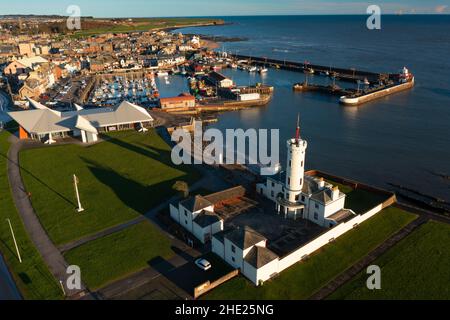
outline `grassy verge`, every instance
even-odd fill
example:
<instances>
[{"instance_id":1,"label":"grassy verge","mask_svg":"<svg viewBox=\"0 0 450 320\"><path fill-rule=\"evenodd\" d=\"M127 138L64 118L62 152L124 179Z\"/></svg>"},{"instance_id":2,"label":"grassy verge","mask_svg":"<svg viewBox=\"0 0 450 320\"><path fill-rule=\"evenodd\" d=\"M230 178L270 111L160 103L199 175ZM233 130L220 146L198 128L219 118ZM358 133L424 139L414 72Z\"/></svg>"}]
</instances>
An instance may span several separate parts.
<instances>
[{"instance_id":1,"label":"grassy verge","mask_svg":"<svg viewBox=\"0 0 450 320\"><path fill-rule=\"evenodd\" d=\"M199 18L141 18L139 19L134 19L131 21L120 21L115 24L111 22L101 26L84 29L75 33L73 37L83 37L107 33L122 33L129 32L148 31L166 28L180 28L184 26L211 24L223 24L223 20L219 19ZM82 26L83 28L83 21Z\"/></svg>"},{"instance_id":2,"label":"grassy verge","mask_svg":"<svg viewBox=\"0 0 450 320\"><path fill-rule=\"evenodd\" d=\"M362 258L397 231L416 218L415 215L396 208L391 207L384 210L355 229L340 237L333 243L327 245L314 254L306 261L298 263L281 273L279 277L266 283L261 287L256 287L242 276L235 278L215 289L206 295L205 299L306 299L346 269Z\"/></svg>"},{"instance_id":3,"label":"grassy verge","mask_svg":"<svg viewBox=\"0 0 450 320\"><path fill-rule=\"evenodd\" d=\"M54 243L60 245L83 237L130 220L146 212L151 208L176 193L172 188L175 181L182 180L191 183L199 178L199 173L189 166L174 166L171 161L170 148L153 130L144 135L133 131L112 133L107 141L88 147L76 145L67 145L25 150L20 153L21 172L26 188L31 194L31 200L41 222ZM76 201L72 177L74 173L78 176L81 201L85 211L79 215L76 211Z\"/></svg>"},{"instance_id":4,"label":"grassy verge","mask_svg":"<svg viewBox=\"0 0 450 320\"><path fill-rule=\"evenodd\" d=\"M170 247L170 240L165 237L161 237L160 232L156 230L154 226L145 221L116 233L90 242L67 252L64 256L69 263L80 266L83 280L90 289L96 289L113 281L124 277L147 267L156 259L169 258L173 253Z\"/></svg>"},{"instance_id":5,"label":"grassy verge","mask_svg":"<svg viewBox=\"0 0 450 320\"><path fill-rule=\"evenodd\" d=\"M340 288L330 296L330 299L412 299L416 300L427 299L450 299L450 288L449 284L450 274L450 225L432 221L425 224L379 258L373 263L381 267L381 290L368 290L366 286L367 274L361 273L353 280Z\"/></svg>"},{"instance_id":6,"label":"grassy verge","mask_svg":"<svg viewBox=\"0 0 450 320\"><path fill-rule=\"evenodd\" d=\"M30 239L24 227L13 201L7 175L7 154L9 147L8 138L10 134L5 131L0 133L0 249L13 275L15 281L24 298L29 299L62 299L62 293L59 285L49 271L46 265ZM23 261L19 263L9 228L6 219L10 219L12 224Z\"/></svg>"},{"instance_id":7,"label":"grassy verge","mask_svg":"<svg viewBox=\"0 0 450 320\"><path fill-rule=\"evenodd\" d=\"M342 184L332 180L327 179L327 182L339 187L340 191L346 194L346 200L345 207L353 210L356 214L361 214L366 212L383 202L387 199L387 196L382 195L372 192L361 189L355 189L350 186Z\"/></svg>"}]
</instances>

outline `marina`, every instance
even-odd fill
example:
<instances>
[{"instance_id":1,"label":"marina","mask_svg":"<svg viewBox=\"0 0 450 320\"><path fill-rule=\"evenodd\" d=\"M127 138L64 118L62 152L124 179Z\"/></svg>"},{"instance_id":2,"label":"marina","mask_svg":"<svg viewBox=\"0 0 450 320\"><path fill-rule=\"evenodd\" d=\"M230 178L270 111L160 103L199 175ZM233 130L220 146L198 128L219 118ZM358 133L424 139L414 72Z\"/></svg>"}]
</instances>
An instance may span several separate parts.
<instances>
[{"instance_id":1,"label":"marina","mask_svg":"<svg viewBox=\"0 0 450 320\"><path fill-rule=\"evenodd\" d=\"M299 92L311 91L340 96L339 102L344 105L359 105L399 92L410 89L414 86L415 78L405 66L400 73L384 74L358 70L354 68L350 69L325 67L320 65L313 65L308 62L301 63L288 61L282 61L274 59L262 58L238 55L230 55L238 62L238 68L252 72L267 72L267 66L277 69L282 69L295 72L303 72L306 76L306 81L302 83L294 83L293 90ZM308 82L308 77L313 75L324 76L333 80L333 85L325 85L313 84ZM357 89L342 88L335 84L337 80L339 81L357 83Z\"/></svg>"}]
</instances>

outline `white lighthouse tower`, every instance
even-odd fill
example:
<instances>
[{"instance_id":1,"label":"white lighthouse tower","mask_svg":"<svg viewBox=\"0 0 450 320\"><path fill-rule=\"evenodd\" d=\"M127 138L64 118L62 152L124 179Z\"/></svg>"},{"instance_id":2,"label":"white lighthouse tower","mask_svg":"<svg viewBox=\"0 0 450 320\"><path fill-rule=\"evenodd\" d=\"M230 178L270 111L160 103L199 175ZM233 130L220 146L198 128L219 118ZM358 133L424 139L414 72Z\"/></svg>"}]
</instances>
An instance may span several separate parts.
<instances>
[{"instance_id":1,"label":"white lighthouse tower","mask_svg":"<svg viewBox=\"0 0 450 320\"><path fill-rule=\"evenodd\" d=\"M303 187L304 173L305 155L307 147L307 141L300 139L300 129L299 120L298 118L295 138L287 140L287 150L288 148L287 159L286 179L285 184L285 199L293 203L299 200L298 196L299 196L301 192Z\"/></svg>"},{"instance_id":2,"label":"white lighthouse tower","mask_svg":"<svg viewBox=\"0 0 450 320\"><path fill-rule=\"evenodd\" d=\"M284 187L284 198L278 198L278 208L280 213L284 213L285 216L292 216L295 218L303 215L304 205L301 200L301 195L304 182L304 177L305 157L307 146L307 141L301 139L300 134L300 126L299 119L298 117L295 138L287 140L287 154L286 175Z\"/></svg>"}]
</instances>

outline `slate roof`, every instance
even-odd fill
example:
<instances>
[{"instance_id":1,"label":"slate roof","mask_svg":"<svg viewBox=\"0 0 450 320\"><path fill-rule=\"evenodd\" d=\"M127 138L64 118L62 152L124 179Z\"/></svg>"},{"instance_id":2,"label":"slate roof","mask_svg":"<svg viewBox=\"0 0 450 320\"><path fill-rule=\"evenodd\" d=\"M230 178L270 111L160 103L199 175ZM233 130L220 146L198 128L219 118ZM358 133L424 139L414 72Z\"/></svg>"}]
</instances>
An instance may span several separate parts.
<instances>
[{"instance_id":1,"label":"slate roof","mask_svg":"<svg viewBox=\"0 0 450 320\"><path fill-rule=\"evenodd\" d=\"M227 239L242 250L248 249L249 247L253 246L262 241L267 240L266 238L258 233L250 227L246 226L247 227L235 229L224 236Z\"/></svg>"},{"instance_id":2,"label":"slate roof","mask_svg":"<svg viewBox=\"0 0 450 320\"><path fill-rule=\"evenodd\" d=\"M244 196L246 192L245 188L241 186L237 186L232 188L215 193L209 195L204 197L207 200L214 204L225 200Z\"/></svg>"},{"instance_id":3,"label":"slate roof","mask_svg":"<svg viewBox=\"0 0 450 320\"><path fill-rule=\"evenodd\" d=\"M331 190L329 189L325 189L321 191L314 193L311 197L312 199L320 202L324 204L328 204L327 203L332 201L331 194L330 195Z\"/></svg>"},{"instance_id":4,"label":"slate roof","mask_svg":"<svg viewBox=\"0 0 450 320\"><path fill-rule=\"evenodd\" d=\"M344 222L349 220L354 217L355 213L352 210L348 209L342 209L332 215L327 217L326 219L335 221L338 223Z\"/></svg>"},{"instance_id":5,"label":"slate roof","mask_svg":"<svg viewBox=\"0 0 450 320\"><path fill-rule=\"evenodd\" d=\"M278 258L280 258L276 254L269 249L265 247L255 246L250 251L245 257L244 260L254 267L256 268L260 268Z\"/></svg>"},{"instance_id":6,"label":"slate roof","mask_svg":"<svg viewBox=\"0 0 450 320\"><path fill-rule=\"evenodd\" d=\"M191 212L195 212L206 208L214 204L212 204L212 203L203 197L199 195L195 195L197 196L192 196L185 200L181 202L182 205Z\"/></svg>"},{"instance_id":7,"label":"slate roof","mask_svg":"<svg viewBox=\"0 0 450 320\"><path fill-rule=\"evenodd\" d=\"M215 213L204 210L194 219L194 222L201 227L204 228L213 224L217 222L221 221L221 218L217 215Z\"/></svg>"}]
</instances>

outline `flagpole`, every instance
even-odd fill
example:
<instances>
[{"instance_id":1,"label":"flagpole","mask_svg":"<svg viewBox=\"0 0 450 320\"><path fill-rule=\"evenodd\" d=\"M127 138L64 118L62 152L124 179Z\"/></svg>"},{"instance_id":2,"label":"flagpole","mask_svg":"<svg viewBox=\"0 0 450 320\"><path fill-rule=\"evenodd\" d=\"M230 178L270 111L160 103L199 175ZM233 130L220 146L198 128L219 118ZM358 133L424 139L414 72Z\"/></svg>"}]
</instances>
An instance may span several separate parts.
<instances>
[{"instance_id":1,"label":"flagpole","mask_svg":"<svg viewBox=\"0 0 450 320\"><path fill-rule=\"evenodd\" d=\"M10 219L5 219L8 221L10 229L13 239L15 247L18 257L20 263L22 263L22 261L18 246L16 240L15 236Z\"/></svg>"},{"instance_id":2,"label":"flagpole","mask_svg":"<svg viewBox=\"0 0 450 320\"><path fill-rule=\"evenodd\" d=\"M73 176L75 190L77 199L78 205L77 211L80 212L84 211L83 207L82 209L79 193L78 188L78 180L75 174Z\"/></svg>"}]
</instances>

